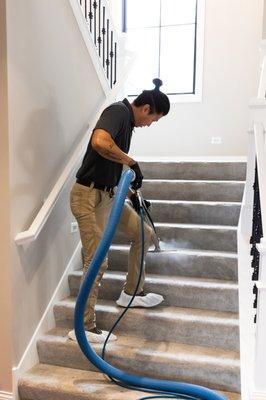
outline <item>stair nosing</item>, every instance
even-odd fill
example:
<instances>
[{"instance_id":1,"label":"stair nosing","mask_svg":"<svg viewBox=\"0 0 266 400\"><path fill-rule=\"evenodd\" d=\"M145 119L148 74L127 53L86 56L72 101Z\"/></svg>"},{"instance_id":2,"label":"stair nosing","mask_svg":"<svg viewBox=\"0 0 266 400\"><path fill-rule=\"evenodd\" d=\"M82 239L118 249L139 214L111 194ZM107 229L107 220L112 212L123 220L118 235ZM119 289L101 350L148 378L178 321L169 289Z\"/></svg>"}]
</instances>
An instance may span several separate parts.
<instances>
[{"instance_id":1,"label":"stair nosing","mask_svg":"<svg viewBox=\"0 0 266 400\"><path fill-rule=\"evenodd\" d=\"M232 206L241 206L242 202L222 201L217 201L193 200L169 200L153 199L149 198L149 201L153 204L176 204L174 205L180 204L184 204L191 205L189 204L212 206L212 207L219 206L229 207Z\"/></svg>"},{"instance_id":2,"label":"stair nosing","mask_svg":"<svg viewBox=\"0 0 266 400\"><path fill-rule=\"evenodd\" d=\"M191 360L200 363L203 357L207 356L212 363L217 363L222 366L226 366L228 361L237 361L239 365L240 355L239 352L235 350L230 350L213 347L202 346L189 344L185 344L178 342L167 342L166 348L175 349L173 348L179 349L179 353L174 353L178 361L183 360L185 355L191 354L192 356ZM117 351L116 347L124 348L128 346L133 354L138 351L137 356L142 351L144 355L146 350L147 352L146 356L153 354L159 354L157 356L173 358L173 353L160 349L153 351L151 345L154 344L160 346L159 342L154 342L148 339L143 339L136 336L131 336L123 334L119 334L119 338L117 341L108 343L109 351L113 348ZM71 340L66 336L70 329L66 328L53 328L39 338L37 342L54 342L69 343L70 345L75 344L78 346L77 342ZM98 350L102 349L102 344L92 343L93 347ZM130 342L136 345L136 342L139 346L138 347L134 346L130 349ZM198 351L198 353L192 353L193 349ZM148 350L149 344L151 347L148 352ZM240 367L237 364L233 367ZM225 354L225 358L221 356ZM181 352L183 347L183 353ZM217 357L217 351L219 355Z\"/></svg>"},{"instance_id":3,"label":"stair nosing","mask_svg":"<svg viewBox=\"0 0 266 400\"><path fill-rule=\"evenodd\" d=\"M153 274L146 273L146 283L156 283L169 284L169 280L173 285L180 286L197 286L201 288L220 289L238 289L238 284L236 281L216 279L203 278L182 276L177 275L177 276ZM126 276L126 272L122 271L112 271L106 270L103 276L108 279L122 279L124 280ZM72 271L68 276L82 276L82 269L77 271Z\"/></svg>"},{"instance_id":4,"label":"stair nosing","mask_svg":"<svg viewBox=\"0 0 266 400\"><path fill-rule=\"evenodd\" d=\"M197 322L219 324L217 323L239 327L239 313L236 312L211 310L205 309L190 308L170 306L160 306L154 309L150 308L144 310L140 308L135 308L131 309L131 313L140 314L144 313L150 317L156 317L164 319L179 320L190 320L189 316L193 315L194 321L197 317ZM115 302L111 300L107 300L99 299L96 305L96 311L102 309L106 308L112 310L118 313L123 310L117 306ZM62 307L73 308L76 302L77 296L69 296L62 300L58 301L53 305L56 307Z\"/></svg>"},{"instance_id":5,"label":"stair nosing","mask_svg":"<svg viewBox=\"0 0 266 400\"><path fill-rule=\"evenodd\" d=\"M225 251L224 252L216 250L193 249L179 248L175 248L177 249L168 250L164 250L160 253L171 253L184 254L193 256L214 257L220 257L238 259L238 253L236 253ZM119 251L128 251L130 247L130 245L126 244L112 244L110 248L110 250ZM150 252L151 255L154 252Z\"/></svg>"},{"instance_id":6,"label":"stair nosing","mask_svg":"<svg viewBox=\"0 0 266 400\"><path fill-rule=\"evenodd\" d=\"M237 231L238 227L236 224L236 226L228 225L222 225L216 224L218 225L199 224L195 224L177 223L163 223L155 222L154 226L155 225L157 227L170 227L174 228L201 229L223 230L226 230Z\"/></svg>"},{"instance_id":7,"label":"stair nosing","mask_svg":"<svg viewBox=\"0 0 266 400\"><path fill-rule=\"evenodd\" d=\"M218 184L220 183L225 184L229 183L230 184L245 184L246 182L246 180L216 180L194 179L196 180L190 179L184 179L186 180L180 179L155 179L150 178L152 179L143 179L143 183L148 182L148 183L153 182L157 183L161 182L166 183L213 183Z\"/></svg>"},{"instance_id":8,"label":"stair nosing","mask_svg":"<svg viewBox=\"0 0 266 400\"><path fill-rule=\"evenodd\" d=\"M74 372L75 379L78 379L92 381L92 385L98 384L101 389L103 384L106 388L118 389L117 387L112 385L107 381L102 379L102 373L99 371L93 371L83 370L76 368L72 368L66 367L47 364L39 362L26 372L20 378L17 385L23 388L24 386L33 388L33 390L46 390L50 388L49 381L47 382L47 377L55 376L56 380L52 384L57 388L57 383L62 382L61 376L69 381L68 374L66 373L71 372L71 377ZM234 400L240 400L240 396L239 392L233 391L213 389L215 391L227 397L232 395ZM65 392L67 391L69 394L73 393L73 389L66 387L68 386L63 385ZM135 396L147 395L147 393L141 392L137 392ZM119 392L124 391L124 390L129 393L127 389L119 388ZM48 383L48 385L43 386L44 380ZM100 380L96 379L101 376ZM60 374L57 372L60 371Z\"/></svg>"}]
</instances>

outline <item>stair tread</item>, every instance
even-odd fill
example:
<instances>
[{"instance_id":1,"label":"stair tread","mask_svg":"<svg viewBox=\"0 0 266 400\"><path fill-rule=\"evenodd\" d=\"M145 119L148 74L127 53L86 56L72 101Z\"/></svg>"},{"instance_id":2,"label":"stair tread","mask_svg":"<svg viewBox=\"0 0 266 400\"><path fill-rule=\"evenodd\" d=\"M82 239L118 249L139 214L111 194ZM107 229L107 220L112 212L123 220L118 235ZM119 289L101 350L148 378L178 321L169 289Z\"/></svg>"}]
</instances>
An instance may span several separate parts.
<instances>
[{"instance_id":1,"label":"stair tread","mask_svg":"<svg viewBox=\"0 0 266 400\"><path fill-rule=\"evenodd\" d=\"M119 354L120 357L124 353L127 359L135 360L136 358L140 358L144 361L147 360L151 363L153 359L160 360L160 362L190 362L207 365L206 364L229 368L239 368L239 352L232 350L221 349L196 345L192 345L175 342L155 342L148 339L123 334L118 332L117 334L118 338L117 341L108 343L107 350L107 354ZM78 344L69 339L67 335L70 329L58 327L52 329L45 335L40 338L40 341L53 342L78 346ZM100 352L102 348L102 344L97 344L93 344L94 349Z\"/></svg>"},{"instance_id":2,"label":"stair tread","mask_svg":"<svg viewBox=\"0 0 266 400\"><path fill-rule=\"evenodd\" d=\"M183 308L179 307L165 306L159 306L155 308L144 309L138 308L131 309L130 312L135 314L137 319L138 314L140 316L144 314L147 316L155 317L162 320L166 318L176 319L178 320L183 319L196 320L203 323L224 324L229 324L234 326L238 326L238 322L239 318L238 313L230 312L215 311L202 309ZM96 307L96 311L98 310L102 310L119 314L122 310L122 308L117 306L114 301L108 300L98 300ZM75 308L76 297L70 296L56 303L55 306L63 306L71 308Z\"/></svg>"},{"instance_id":3,"label":"stair tread","mask_svg":"<svg viewBox=\"0 0 266 400\"><path fill-rule=\"evenodd\" d=\"M161 183L159 182L168 183L211 183L218 184L220 183L225 184L239 184L239 183L244 185L246 181L244 180L208 180L200 179L192 180L186 179L188 180L176 179L143 179L143 183L147 182L151 183L149 182Z\"/></svg>"},{"instance_id":4,"label":"stair tread","mask_svg":"<svg viewBox=\"0 0 266 400\"><path fill-rule=\"evenodd\" d=\"M197 205L216 206L241 206L241 202L223 201L201 201L183 200L169 200L153 199L149 198L149 201L153 204L176 204L174 205L182 204L186 204L188 205L193 204Z\"/></svg>"},{"instance_id":5,"label":"stair tread","mask_svg":"<svg viewBox=\"0 0 266 400\"><path fill-rule=\"evenodd\" d=\"M239 254L226 251L207 250L187 249L177 248L175 249L170 249L162 250L162 253L173 253L199 256L210 257L219 257L232 258L237 259ZM112 245L109 250L113 250L115 251L120 250L125 251L129 251L130 246L126 244L112 244ZM151 250L150 253L152 253Z\"/></svg>"},{"instance_id":6,"label":"stair tread","mask_svg":"<svg viewBox=\"0 0 266 400\"><path fill-rule=\"evenodd\" d=\"M186 228L199 229L209 229L224 230L228 230L237 231L238 227L237 226L227 225L216 225L200 224L180 223L160 223L156 222L154 225L156 226L154 227L162 227L181 228Z\"/></svg>"},{"instance_id":7,"label":"stair tread","mask_svg":"<svg viewBox=\"0 0 266 400\"><path fill-rule=\"evenodd\" d=\"M202 288L221 289L227 289L238 290L238 283L234 281L196 277L176 276L153 274L146 273L145 278L146 283L162 283L167 285L183 286L194 286ZM120 281L125 279L127 273L122 271L107 271L103 274L105 279L115 279ZM70 276L82 277L82 270L76 270L69 274Z\"/></svg>"},{"instance_id":8,"label":"stair tread","mask_svg":"<svg viewBox=\"0 0 266 400\"><path fill-rule=\"evenodd\" d=\"M35 396L38 389L52 393L48 400L53 399L52 394L59 391L69 395L69 399L71 398L76 400L81 399L100 400L125 400L125 392L127 400L136 400L140 398L141 394L146 394L143 392L138 392L129 390L116 386L106 379L102 373L49 365L39 363L23 375L19 382L20 390L23 389L23 395L22 400L37 400ZM223 394L230 400L240 400L241 398L238 393L226 392L218 392Z\"/></svg>"}]
</instances>

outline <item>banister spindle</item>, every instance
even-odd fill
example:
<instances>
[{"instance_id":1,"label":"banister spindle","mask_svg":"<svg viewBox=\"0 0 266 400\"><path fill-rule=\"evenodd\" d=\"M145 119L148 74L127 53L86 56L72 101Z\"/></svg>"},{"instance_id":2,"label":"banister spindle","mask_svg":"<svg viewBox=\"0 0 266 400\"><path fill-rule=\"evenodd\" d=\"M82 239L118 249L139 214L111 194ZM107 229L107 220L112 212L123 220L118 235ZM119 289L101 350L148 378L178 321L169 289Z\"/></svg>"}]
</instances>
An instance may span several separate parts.
<instances>
[{"instance_id":1,"label":"banister spindle","mask_svg":"<svg viewBox=\"0 0 266 400\"><path fill-rule=\"evenodd\" d=\"M88 18L87 11L87 0L85 0L85 18L87 23L87 16Z\"/></svg>"},{"instance_id":2,"label":"banister spindle","mask_svg":"<svg viewBox=\"0 0 266 400\"><path fill-rule=\"evenodd\" d=\"M102 33L103 39L102 37L103 47L103 56L102 54L103 62L103 68L105 68L105 37L106 33L105 26L105 7L103 7L103 24Z\"/></svg>"},{"instance_id":3,"label":"banister spindle","mask_svg":"<svg viewBox=\"0 0 266 400\"><path fill-rule=\"evenodd\" d=\"M92 21L93 17L92 8L92 0L90 0L90 10L88 15L89 17L89 21L90 33L92 33Z\"/></svg>"},{"instance_id":4,"label":"banister spindle","mask_svg":"<svg viewBox=\"0 0 266 400\"><path fill-rule=\"evenodd\" d=\"M111 89L117 81L117 62L118 44L115 40L115 33L112 28L110 20L108 17L107 11L103 0L79 0L84 16L89 28L90 33L98 54L101 60L103 69L106 71L107 81L108 79Z\"/></svg>"},{"instance_id":5,"label":"banister spindle","mask_svg":"<svg viewBox=\"0 0 266 400\"><path fill-rule=\"evenodd\" d=\"M115 42L114 60L114 82L112 83L116 84L117 80L117 42Z\"/></svg>"},{"instance_id":6,"label":"banister spindle","mask_svg":"<svg viewBox=\"0 0 266 400\"><path fill-rule=\"evenodd\" d=\"M98 52L100 58L101 56L101 41L102 43L101 34L101 0L99 0L98 17L98 36L97 40L98 44Z\"/></svg>"},{"instance_id":7,"label":"banister spindle","mask_svg":"<svg viewBox=\"0 0 266 400\"><path fill-rule=\"evenodd\" d=\"M114 55L113 50L113 31L111 31L111 43L110 60L110 64L111 62L110 69L110 85L112 89L113 81L113 59Z\"/></svg>"},{"instance_id":8,"label":"banister spindle","mask_svg":"<svg viewBox=\"0 0 266 400\"><path fill-rule=\"evenodd\" d=\"M109 63L110 65L109 56L109 19L107 19L107 48L106 61L107 75L107 79L109 79Z\"/></svg>"},{"instance_id":9,"label":"banister spindle","mask_svg":"<svg viewBox=\"0 0 266 400\"><path fill-rule=\"evenodd\" d=\"M97 44L96 30L97 16L97 1L95 1L93 2L94 14L94 43L96 47Z\"/></svg>"}]
</instances>

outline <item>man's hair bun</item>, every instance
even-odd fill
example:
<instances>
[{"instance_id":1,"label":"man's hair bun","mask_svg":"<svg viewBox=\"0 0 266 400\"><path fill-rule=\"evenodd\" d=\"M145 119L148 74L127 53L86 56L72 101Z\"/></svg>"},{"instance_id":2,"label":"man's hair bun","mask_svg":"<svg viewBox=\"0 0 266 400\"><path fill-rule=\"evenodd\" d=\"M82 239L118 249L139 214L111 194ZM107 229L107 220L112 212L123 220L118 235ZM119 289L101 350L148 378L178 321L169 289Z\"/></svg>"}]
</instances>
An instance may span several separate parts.
<instances>
[{"instance_id":1,"label":"man's hair bun","mask_svg":"<svg viewBox=\"0 0 266 400\"><path fill-rule=\"evenodd\" d=\"M163 83L159 78L154 78L156 79L152 79L154 80L152 81L155 86L155 90L160 90L160 86L161 87Z\"/></svg>"},{"instance_id":2,"label":"man's hair bun","mask_svg":"<svg viewBox=\"0 0 266 400\"><path fill-rule=\"evenodd\" d=\"M163 83L162 82L159 78L156 78L152 81L155 86L155 88L150 90L143 90L143 92L135 99L133 103L136 107L140 107L144 105L150 105L150 114L155 113L160 114L167 115L170 109L170 103L169 99L167 95L160 91L160 87L161 87Z\"/></svg>"}]
</instances>

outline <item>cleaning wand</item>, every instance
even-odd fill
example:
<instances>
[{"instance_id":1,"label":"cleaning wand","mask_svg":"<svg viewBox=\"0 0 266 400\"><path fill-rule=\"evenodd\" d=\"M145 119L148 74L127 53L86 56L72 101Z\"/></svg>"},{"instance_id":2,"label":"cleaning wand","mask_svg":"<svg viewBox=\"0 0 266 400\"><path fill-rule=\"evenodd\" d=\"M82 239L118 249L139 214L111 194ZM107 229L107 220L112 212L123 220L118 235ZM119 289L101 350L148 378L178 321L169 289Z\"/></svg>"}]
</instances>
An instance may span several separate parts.
<instances>
[{"instance_id":1,"label":"cleaning wand","mask_svg":"<svg viewBox=\"0 0 266 400\"><path fill-rule=\"evenodd\" d=\"M151 251L156 252L160 252L162 251L160 245L160 239L157 233L154 223L150 214L148 210L147 204L145 200L142 195L141 191L138 189L139 190L134 190L130 188L129 189L131 193L131 196L133 199L131 199L134 208L138 213L139 211L140 205L141 205L145 213L145 219L146 221L152 229L153 231L153 237L152 237L155 248ZM137 201L135 200L134 202L134 197L136 199L137 197Z\"/></svg>"}]
</instances>

